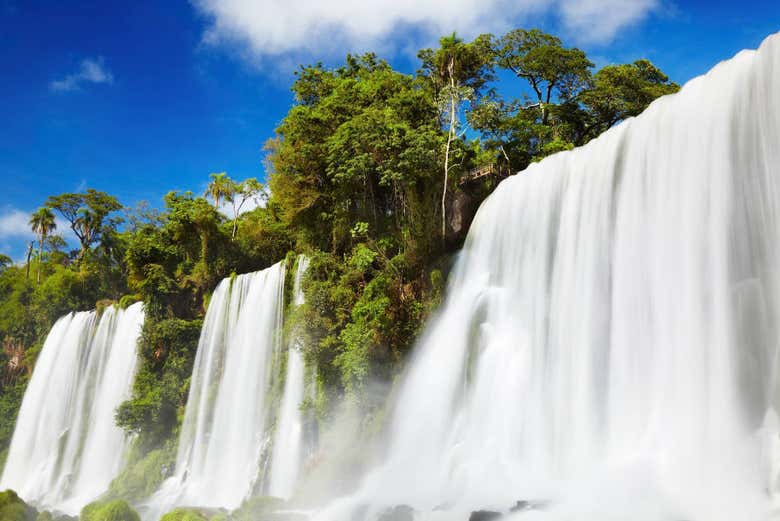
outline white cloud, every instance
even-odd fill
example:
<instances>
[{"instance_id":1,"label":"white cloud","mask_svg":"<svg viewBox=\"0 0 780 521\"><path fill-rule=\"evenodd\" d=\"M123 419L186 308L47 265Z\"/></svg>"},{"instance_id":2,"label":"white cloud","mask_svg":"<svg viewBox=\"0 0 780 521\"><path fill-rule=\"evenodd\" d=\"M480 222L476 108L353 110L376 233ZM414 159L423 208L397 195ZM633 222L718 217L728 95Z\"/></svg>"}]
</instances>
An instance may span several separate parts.
<instances>
[{"instance_id":1,"label":"white cloud","mask_svg":"<svg viewBox=\"0 0 780 521\"><path fill-rule=\"evenodd\" d=\"M560 13L565 27L573 34L592 42L609 42L622 29L643 19L652 11L658 7L658 0L567 0L560 2Z\"/></svg>"},{"instance_id":2,"label":"white cloud","mask_svg":"<svg viewBox=\"0 0 780 521\"><path fill-rule=\"evenodd\" d=\"M409 29L423 41L431 41L454 30L466 38L484 32L500 33L512 27L548 17L558 21L570 34L571 39L580 43L607 43L621 30L645 18L658 4L659 0L322 0L193 0L195 6L209 21L203 40L209 44L232 43L247 44L255 56L278 56L301 51L328 54L338 51L388 45L405 46L404 42L390 42L391 36L398 36L400 30Z\"/></svg>"},{"instance_id":3,"label":"white cloud","mask_svg":"<svg viewBox=\"0 0 780 521\"><path fill-rule=\"evenodd\" d=\"M0 211L0 241L6 242L10 240L31 240L35 238L30 226L29 222L32 213L23 211L12 207L6 207ZM54 233L62 236L67 241L75 241L76 237L70 227L70 224L59 215L55 213L55 223L56 227Z\"/></svg>"},{"instance_id":4,"label":"white cloud","mask_svg":"<svg viewBox=\"0 0 780 521\"><path fill-rule=\"evenodd\" d=\"M33 235L29 224L30 214L21 210L10 208L6 208L0 214L0 240L13 239L22 239L31 238Z\"/></svg>"},{"instance_id":5,"label":"white cloud","mask_svg":"<svg viewBox=\"0 0 780 521\"><path fill-rule=\"evenodd\" d=\"M50 83L50 90L55 91L67 92L81 89L82 85L89 83L100 84L112 84L114 79L112 74L106 67L102 58L85 58L80 64L79 70L59 80L55 80Z\"/></svg>"}]
</instances>

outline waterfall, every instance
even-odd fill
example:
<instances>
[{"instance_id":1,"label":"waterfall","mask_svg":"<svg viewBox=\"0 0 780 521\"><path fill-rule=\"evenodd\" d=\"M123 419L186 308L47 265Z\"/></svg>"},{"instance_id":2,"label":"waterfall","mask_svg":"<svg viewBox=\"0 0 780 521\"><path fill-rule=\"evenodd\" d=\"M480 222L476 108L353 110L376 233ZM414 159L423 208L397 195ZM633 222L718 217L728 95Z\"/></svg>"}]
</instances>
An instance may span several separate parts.
<instances>
[{"instance_id":1,"label":"waterfall","mask_svg":"<svg viewBox=\"0 0 780 521\"><path fill-rule=\"evenodd\" d=\"M236 508L254 490L269 440L268 430L273 404L270 395L273 389L276 366L279 361L285 274L284 263L279 263L267 269L222 280L212 295L201 332L179 444L175 476L166 482L152 503L163 510L172 504L211 507Z\"/></svg>"},{"instance_id":2,"label":"waterfall","mask_svg":"<svg viewBox=\"0 0 780 521\"><path fill-rule=\"evenodd\" d=\"M286 498L291 496L298 477L302 458L303 436L303 414L300 407L304 397L304 386L305 371L303 355L298 336L293 332L288 346L286 375L273 446L268 493L272 496ZM292 305L297 307L304 303L304 295L301 285L303 275L308 267L309 261L305 255L299 255L294 280Z\"/></svg>"},{"instance_id":3,"label":"waterfall","mask_svg":"<svg viewBox=\"0 0 780 521\"><path fill-rule=\"evenodd\" d=\"M122 468L129 439L114 423L114 413L117 406L129 397L137 363L137 344L144 318L142 303L136 303L124 310L109 307L99 315L96 311L72 313L59 319L48 334L23 399L0 485L0 489L14 488L25 499L42 508L53 509L72 514L107 490L109 484Z\"/></svg>"},{"instance_id":4,"label":"waterfall","mask_svg":"<svg viewBox=\"0 0 780 521\"><path fill-rule=\"evenodd\" d=\"M528 512L514 514L519 519L691 521L768 520L773 476L764 439L777 450L777 357L780 298L780 34L767 39L758 51L743 52L684 86L680 93L657 100L639 117L625 121L586 146L549 157L501 183L479 210L451 280L446 302L420 342L395 402L386 457L352 497L340 500L319 514L322 519L346 519L356 511L367 519L394 505L408 504L419 512L415 519L468 519L468 511L483 509L505 512L520 499Z\"/></svg>"}]
</instances>

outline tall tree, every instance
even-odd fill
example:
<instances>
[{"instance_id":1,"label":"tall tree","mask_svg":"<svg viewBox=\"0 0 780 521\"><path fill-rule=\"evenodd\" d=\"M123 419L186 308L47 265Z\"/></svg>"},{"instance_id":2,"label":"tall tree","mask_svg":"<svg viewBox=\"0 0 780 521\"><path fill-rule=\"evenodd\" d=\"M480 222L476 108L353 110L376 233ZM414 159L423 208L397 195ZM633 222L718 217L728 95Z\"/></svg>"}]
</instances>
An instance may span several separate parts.
<instances>
[{"instance_id":1,"label":"tall tree","mask_svg":"<svg viewBox=\"0 0 780 521\"><path fill-rule=\"evenodd\" d=\"M30 241L28 245L27 253L26 258L26 279L29 279L30 271L30 266L33 249L34 245L34 241Z\"/></svg>"},{"instance_id":2,"label":"tall tree","mask_svg":"<svg viewBox=\"0 0 780 521\"><path fill-rule=\"evenodd\" d=\"M444 163L443 168L444 180L441 201L441 235L444 240L446 233L446 207L448 187L453 166L453 145L458 137L461 120L461 109L463 104L474 100L480 90L492 77L492 55L489 35L481 36L471 43L466 43L454 33L440 39L439 48L434 51L430 49L422 50L418 55L423 63L421 72L431 80L439 102L441 118L447 135L444 150Z\"/></svg>"},{"instance_id":3,"label":"tall tree","mask_svg":"<svg viewBox=\"0 0 780 521\"><path fill-rule=\"evenodd\" d=\"M590 69L594 66L581 49L564 47L560 39L536 29L529 30L515 29L500 38L495 46L496 62L498 66L511 71L517 76L526 80L530 85L536 97L536 103L531 105L539 110L541 124L548 124L551 104L556 94L560 103L573 99L580 90L588 84L591 76Z\"/></svg>"},{"instance_id":4,"label":"tall tree","mask_svg":"<svg viewBox=\"0 0 780 521\"><path fill-rule=\"evenodd\" d=\"M236 189L235 183L227 176L226 172L219 173L214 173L210 174L211 180L206 189L205 195L212 198L215 207L217 210L223 200L228 200L234 193Z\"/></svg>"},{"instance_id":5,"label":"tall tree","mask_svg":"<svg viewBox=\"0 0 780 521\"><path fill-rule=\"evenodd\" d=\"M39 246L38 257L37 282L40 282L41 265L43 258L43 253L44 243L48 235L56 229L55 217L52 211L47 207L42 207L32 214L29 223L33 231L38 237Z\"/></svg>"},{"instance_id":6,"label":"tall tree","mask_svg":"<svg viewBox=\"0 0 780 521\"><path fill-rule=\"evenodd\" d=\"M106 229L115 227L120 221L109 219L110 214L121 209L121 205L116 198L106 193L89 188L85 193L66 193L49 197L47 201L46 206L57 211L69 222L70 227L80 242L79 262L93 244L100 240L101 236Z\"/></svg>"},{"instance_id":7,"label":"tall tree","mask_svg":"<svg viewBox=\"0 0 780 521\"><path fill-rule=\"evenodd\" d=\"M226 199L231 203L233 214L233 222L231 240L235 240L237 228L237 221L243 207L248 201L253 200L260 205L260 200L265 194L263 185L254 178L249 178L235 185Z\"/></svg>"}]
</instances>

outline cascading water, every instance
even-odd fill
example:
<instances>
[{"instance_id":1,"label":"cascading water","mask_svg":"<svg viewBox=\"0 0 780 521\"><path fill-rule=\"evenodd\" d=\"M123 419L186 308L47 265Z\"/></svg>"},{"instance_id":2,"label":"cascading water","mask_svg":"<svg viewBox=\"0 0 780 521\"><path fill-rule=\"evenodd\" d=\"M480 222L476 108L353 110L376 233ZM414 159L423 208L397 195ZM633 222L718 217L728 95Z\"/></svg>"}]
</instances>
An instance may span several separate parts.
<instances>
[{"instance_id":1,"label":"cascading water","mask_svg":"<svg viewBox=\"0 0 780 521\"><path fill-rule=\"evenodd\" d=\"M0 489L10 488L18 491L21 497L41 507L72 514L107 490L111 480L120 472L126 453L128 438L114 423L114 411L118 405L129 397L137 364L137 344L144 318L143 306L138 302L123 310L110 306L99 315L95 312L72 313L59 319L52 328L44 344L23 400L0 485Z\"/></svg>"},{"instance_id":2,"label":"cascading water","mask_svg":"<svg viewBox=\"0 0 780 521\"><path fill-rule=\"evenodd\" d=\"M299 474L302 457L304 420L301 405L304 397L305 369L303 356L298 336L293 333L288 347L286 375L273 446L268 490L268 494L275 497L288 498L292 495ZM310 262L307 257L301 254L298 258L293 287L293 306L299 306L304 303L304 295L301 284L303 276Z\"/></svg>"},{"instance_id":3,"label":"cascading water","mask_svg":"<svg viewBox=\"0 0 780 521\"><path fill-rule=\"evenodd\" d=\"M268 440L269 415L272 404L269 398L280 351L285 269L282 262L268 269L223 280L215 290L209 304L200 338L178 450L175 475L167 481L150 503L155 511L177 505L235 508L252 492L257 481Z\"/></svg>"},{"instance_id":4,"label":"cascading water","mask_svg":"<svg viewBox=\"0 0 780 521\"><path fill-rule=\"evenodd\" d=\"M344 519L358 511L368 520L386 508L406 503L418 511L414 519L467 519L470 511L480 509L506 511L519 500L540 500L516 515L518 519L748 521L769 519L774 481L766 448L778 441L774 410L779 399L776 383L780 280L780 36L772 36L756 52L743 52L686 85L679 94L656 100L642 116L624 122L585 147L553 156L504 181L480 208L451 281L447 302L423 338L397 397L386 457L355 494L320 512L319 519Z\"/></svg>"}]
</instances>

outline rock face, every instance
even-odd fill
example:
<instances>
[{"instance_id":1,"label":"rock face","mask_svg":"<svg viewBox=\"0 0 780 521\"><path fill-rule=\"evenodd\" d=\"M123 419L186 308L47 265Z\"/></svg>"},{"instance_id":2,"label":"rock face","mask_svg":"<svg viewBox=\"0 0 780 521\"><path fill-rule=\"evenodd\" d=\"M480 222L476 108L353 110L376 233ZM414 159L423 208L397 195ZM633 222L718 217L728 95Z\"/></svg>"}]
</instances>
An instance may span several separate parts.
<instances>
[{"instance_id":1,"label":"rock face","mask_svg":"<svg viewBox=\"0 0 780 521\"><path fill-rule=\"evenodd\" d=\"M448 201L446 234L447 232L447 242L454 243L462 241L465 237L476 212L477 206L473 198L465 192L460 191L456 191Z\"/></svg>"},{"instance_id":2,"label":"rock face","mask_svg":"<svg viewBox=\"0 0 780 521\"><path fill-rule=\"evenodd\" d=\"M496 520L502 517L502 513L494 511L481 510L472 512L469 518L469 521L491 521Z\"/></svg>"},{"instance_id":3,"label":"rock face","mask_svg":"<svg viewBox=\"0 0 780 521\"><path fill-rule=\"evenodd\" d=\"M414 512L413 508L407 505L399 505L388 509L381 513L377 520L378 521L413 521L414 517Z\"/></svg>"}]
</instances>

